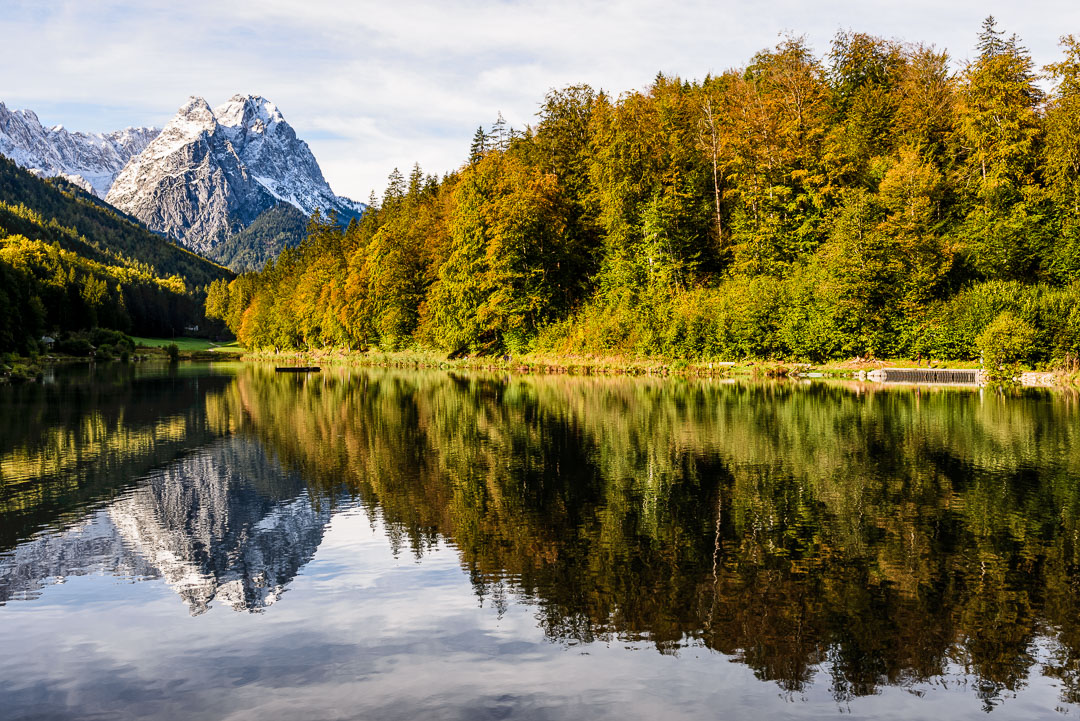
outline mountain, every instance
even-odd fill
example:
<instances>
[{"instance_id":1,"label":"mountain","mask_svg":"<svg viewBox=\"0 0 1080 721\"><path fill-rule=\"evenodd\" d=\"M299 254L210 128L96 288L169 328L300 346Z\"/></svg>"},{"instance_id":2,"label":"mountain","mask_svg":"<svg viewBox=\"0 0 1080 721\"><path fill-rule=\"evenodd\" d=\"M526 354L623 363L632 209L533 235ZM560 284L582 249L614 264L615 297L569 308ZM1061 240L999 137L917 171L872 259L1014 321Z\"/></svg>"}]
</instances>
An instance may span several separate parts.
<instances>
[{"instance_id":1,"label":"mountain","mask_svg":"<svg viewBox=\"0 0 1080 721\"><path fill-rule=\"evenodd\" d=\"M361 214L364 205L333 194L307 144L298 138L275 105L261 96L236 95L213 110L203 98L192 97L138 156L132 158L115 180L106 198L109 203L143 221L150 229L173 236L188 247L209 255L229 237L246 227L267 210L284 201L306 214L335 211L343 220Z\"/></svg>"},{"instance_id":2,"label":"mountain","mask_svg":"<svg viewBox=\"0 0 1080 721\"><path fill-rule=\"evenodd\" d=\"M268 260L275 258L286 248L296 247L306 235L308 216L289 203L279 203L263 213L245 229L230 236L213 250L213 256L216 261L238 273L261 270Z\"/></svg>"},{"instance_id":3,"label":"mountain","mask_svg":"<svg viewBox=\"0 0 1080 721\"><path fill-rule=\"evenodd\" d=\"M70 132L62 126L44 127L32 110L10 110L0 101L0 152L31 172L44 177L59 176L104 199L117 175L130 159L144 150L160 131L156 128L132 127L108 133L92 133Z\"/></svg>"}]
</instances>

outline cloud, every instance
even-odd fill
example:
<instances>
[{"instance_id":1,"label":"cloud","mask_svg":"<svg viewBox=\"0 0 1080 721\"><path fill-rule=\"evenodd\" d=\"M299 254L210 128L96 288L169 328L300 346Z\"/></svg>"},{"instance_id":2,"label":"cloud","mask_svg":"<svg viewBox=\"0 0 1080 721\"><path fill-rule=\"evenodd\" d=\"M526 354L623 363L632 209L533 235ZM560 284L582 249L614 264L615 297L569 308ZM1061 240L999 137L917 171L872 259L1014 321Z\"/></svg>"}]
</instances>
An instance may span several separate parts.
<instances>
[{"instance_id":1,"label":"cloud","mask_svg":"<svg viewBox=\"0 0 1080 721\"><path fill-rule=\"evenodd\" d=\"M1063 28L1080 28L1080 6L1072 2L1045 1L1029 3L919 0L909 2L691 1L678 3L640 0L570 2L566 0L432 0L343 4L326 0L190 0L186 2L41 2L8 0L0 24L8 57L17 59L0 80L0 98L10 106L36 109L44 122L85 130L107 130L126 125L163 124L190 94L203 95L213 106L237 92L259 93L273 100L312 148L336 192L360 198L383 188L388 170L418 162L429 172L441 173L460 165L477 124L489 124L500 111L516 127L534 121L537 106L549 89L583 81L616 94L647 85L658 71L693 78L745 64L755 51L773 45L784 30L803 34L820 53L838 29L849 28L948 49L955 60L969 56L983 16L994 13L1006 31L1018 33L1040 65L1058 57L1057 36Z\"/></svg>"}]
</instances>

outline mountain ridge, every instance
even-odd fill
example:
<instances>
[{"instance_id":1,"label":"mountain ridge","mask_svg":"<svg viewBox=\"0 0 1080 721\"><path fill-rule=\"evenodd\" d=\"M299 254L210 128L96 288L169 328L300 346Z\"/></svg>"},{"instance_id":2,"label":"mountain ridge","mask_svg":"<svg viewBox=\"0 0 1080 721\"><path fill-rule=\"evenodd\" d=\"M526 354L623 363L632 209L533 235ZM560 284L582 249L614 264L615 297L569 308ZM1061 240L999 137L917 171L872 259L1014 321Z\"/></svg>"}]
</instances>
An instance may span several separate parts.
<instances>
[{"instance_id":1,"label":"mountain ridge","mask_svg":"<svg viewBox=\"0 0 1080 721\"><path fill-rule=\"evenodd\" d=\"M42 179L6 157L0 157L0 353L13 352L31 354L45 350L38 341L45 333L58 340L77 336L88 343L85 334L103 329L154 337L171 337L194 325L213 332L206 322L203 310L204 289L216 282L235 277L232 272L136 224L95 195L61 178Z\"/></svg>"},{"instance_id":2,"label":"mountain ridge","mask_svg":"<svg viewBox=\"0 0 1080 721\"><path fill-rule=\"evenodd\" d=\"M10 110L0 101L0 153L12 159L19 165L42 177L61 177L104 199L115 178L132 157L139 154L161 131L154 127L130 127L106 133L70 132L62 125L47 127L43 125L35 112L27 109Z\"/></svg>"},{"instance_id":3,"label":"mountain ridge","mask_svg":"<svg viewBox=\"0 0 1080 721\"><path fill-rule=\"evenodd\" d=\"M237 94L213 109L203 97L191 96L162 129L132 127L107 133L70 132L60 125L46 128L33 110L10 110L0 101L0 153L39 177L58 177L102 200L102 204L187 248L211 258L250 256L263 263L269 250L297 244L304 234L267 241L263 233L240 235L266 212L276 219L281 213L273 209L287 203L305 216L335 213L343 223L362 214L367 205L333 193L308 144L298 137L275 104L260 95ZM244 248L249 239L260 247Z\"/></svg>"},{"instance_id":4,"label":"mountain ridge","mask_svg":"<svg viewBox=\"0 0 1080 721\"><path fill-rule=\"evenodd\" d=\"M238 273L262 270L268 261L276 258L284 249L296 247L305 237L309 218L294 206L283 201L264 212L243 230L230 236L214 249L214 260Z\"/></svg>"}]
</instances>

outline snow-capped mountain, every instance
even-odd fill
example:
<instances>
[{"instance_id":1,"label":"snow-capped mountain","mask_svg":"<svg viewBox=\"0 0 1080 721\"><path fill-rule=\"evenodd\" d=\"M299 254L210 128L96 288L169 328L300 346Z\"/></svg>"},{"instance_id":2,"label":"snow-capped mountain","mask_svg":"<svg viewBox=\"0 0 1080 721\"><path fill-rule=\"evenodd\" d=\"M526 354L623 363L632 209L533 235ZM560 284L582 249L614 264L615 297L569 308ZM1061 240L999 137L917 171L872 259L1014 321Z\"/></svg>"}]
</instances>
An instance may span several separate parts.
<instances>
[{"instance_id":1,"label":"snow-capped mountain","mask_svg":"<svg viewBox=\"0 0 1080 721\"><path fill-rule=\"evenodd\" d=\"M129 128L108 133L92 133L70 132L62 126L44 127L32 110L10 110L0 101L0 153L10 158L20 165L44 177L60 176L104 199L116 176L132 157L141 152L161 132L156 128Z\"/></svg>"},{"instance_id":2,"label":"snow-capped mountain","mask_svg":"<svg viewBox=\"0 0 1080 721\"><path fill-rule=\"evenodd\" d=\"M262 213L280 202L289 203L308 215L318 209L326 213L333 210L346 219L363 211L364 205L333 193L307 144L299 138L274 104L260 96L236 95L213 110L203 98L191 97L146 149L127 164L116 179L106 198L108 202L143 221L151 229L169 234L199 252L209 253L226 238L250 224Z\"/></svg>"}]
</instances>

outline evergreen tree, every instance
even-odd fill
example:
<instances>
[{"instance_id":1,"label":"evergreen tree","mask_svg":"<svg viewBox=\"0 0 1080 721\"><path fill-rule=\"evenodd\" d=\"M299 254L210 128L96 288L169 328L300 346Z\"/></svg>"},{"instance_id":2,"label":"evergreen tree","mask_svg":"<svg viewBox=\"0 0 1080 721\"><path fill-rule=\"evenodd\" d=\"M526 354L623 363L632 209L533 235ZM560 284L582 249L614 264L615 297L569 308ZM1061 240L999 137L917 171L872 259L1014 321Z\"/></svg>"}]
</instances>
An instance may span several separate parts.
<instances>
[{"instance_id":1,"label":"evergreen tree","mask_svg":"<svg viewBox=\"0 0 1080 721\"><path fill-rule=\"evenodd\" d=\"M1033 64L1026 50L1015 42L1000 42L992 17L988 18L980 38L981 55L964 70L960 91L959 128L966 159L963 176L971 204L964 230L971 264L986 277L1023 278L1038 272L1047 241L1042 216L1040 190L1036 182L1036 166L1043 129L1039 109L1044 96L1037 85Z\"/></svg>"},{"instance_id":2,"label":"evergreen tree","mask_svg":"<svg viewBox=\"0 0 1080 721\"><path fill-rule=\"evenodd\" d=\"M988 60L1005 52L1007 48L1007 42L1002 39L1004 32L997 29L997 22L993 15L988 15L984 20L982 24L982 29L978 37L977 48L979 52L981 60Z\"/></svg>"},{"instance_id":3,"label":"evergreen tree","mask_svg":"<svg viewBox=\"0 0 1080 721\"><path fill-rule=\"evenodd\" d=\"M388 177L387 186L384 192L381 207L386 208L393 206L400 202L405 198L407 190L406 180L398 168L394 168Z\"/></svg>"},{"instance_id":4,"label":"evergreen tree","mask_svg":"<svg viewBox=\"0 0 1080 721\"><path fill-rule=\"evenodd\" d=\"M425 188L425 179L420 165L416 163L410 173L408 184L407 196L411 202L416 203L419 199L421 194Z\"/></svg>"},{"instance_id":5,"label":"evergreen tree","mask_svg":"<svg viewBox=\"0 0 1080 721\"><path fill-rule=\"evenodd\" d=\"M504 152L508 149L512 132L500 111L490 133L493 149Z\"/></svg>"},{"instance_id":6,"label":"evergreen tree","mask_svg":"<svg viewBox=\"0 0 1080 721\"><path fill-rule=\"evenodd\" d=\"M474 164L480 161L487 152L489 148L489 138L482 126L478 126L473 138L470 150L470 163Z\"/></svg>"}]
</instances>

